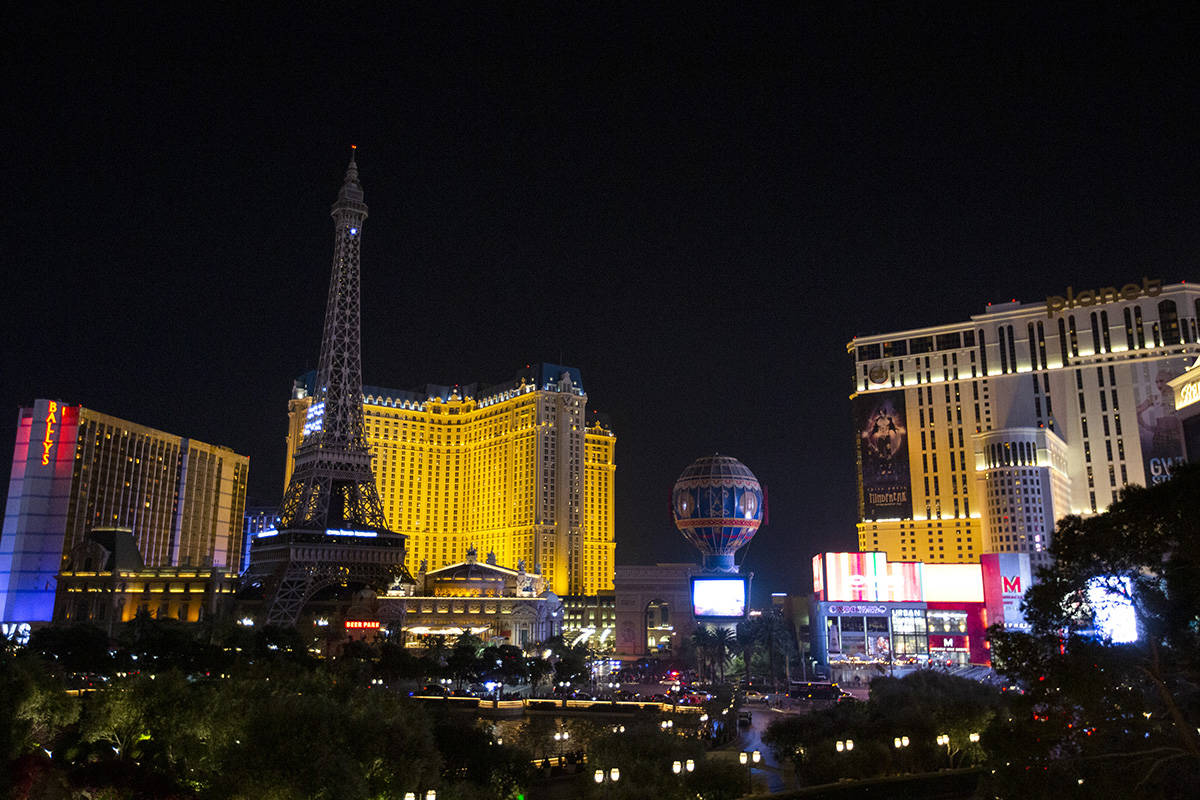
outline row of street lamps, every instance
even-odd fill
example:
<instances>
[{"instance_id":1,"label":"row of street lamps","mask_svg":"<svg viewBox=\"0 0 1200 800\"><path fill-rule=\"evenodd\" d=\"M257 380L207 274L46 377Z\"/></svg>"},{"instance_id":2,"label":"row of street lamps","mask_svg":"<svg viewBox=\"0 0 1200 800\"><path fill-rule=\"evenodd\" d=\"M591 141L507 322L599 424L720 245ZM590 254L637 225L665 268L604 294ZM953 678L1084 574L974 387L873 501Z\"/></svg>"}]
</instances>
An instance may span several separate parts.
<instances>
[{"instance_id":1,"label":"row of street lamps","mask_svg":"<svg viewBox=\"0 0 1200 800\"><path fill-rule=\"evenodd\" d=\"M836 740L835 748L838 753L853 751L854 747L854 742L852 739ZM896 749L900 749L909 747L911 739L907 736L894 737L893 744ZM950 747L951 737L947 734L939 734L936 739L936 745ZM977 744L980 740L980 733L973 732L968 735L969 742ZM743 757L742 764L747 763ZM745 752L741 755L745 756Z\"/></svg>"},{"instance_id":2,"label":"row of street lamps","mask_svg":"<svg viewBox=\"0 0 1200 800\"><path fill-rule=\"evenodd\" d=\"M618 767L613 767L607 771L603 769L596 769L593 774L593 779L596 784L602 784L606 782L617 783L620 778L620 771ZM675 775L680 775L685 772L691 774L695 769L695 763L694 759L686 759L686 761L674 760L671 765L670 770Z\"/></svg>"}]
</instances>

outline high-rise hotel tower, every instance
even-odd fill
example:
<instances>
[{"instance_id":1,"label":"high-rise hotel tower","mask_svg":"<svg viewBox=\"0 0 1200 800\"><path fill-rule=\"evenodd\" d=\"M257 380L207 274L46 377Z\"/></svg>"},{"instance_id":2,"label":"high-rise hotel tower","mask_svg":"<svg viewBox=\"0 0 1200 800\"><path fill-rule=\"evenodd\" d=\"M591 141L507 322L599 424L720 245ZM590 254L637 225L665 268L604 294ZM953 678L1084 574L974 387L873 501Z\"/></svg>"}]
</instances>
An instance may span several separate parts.
<instances>
[{"instance_id":1,"label":"high-rise hotel tower","mask_svg":"<svg viewBox=\"0 0 1200 800\"><path fill-rule=\"evenodd\" d=\"M231 578L239 574L243 520L249 459L231 450L156 430L83 407L41 398L20 411L0 548L0 622L51 620L59 571L73 550L85 543L91 530L116 527L130 529L147 567L194 567L217 571Z\"/></svg>"},{"instance_id":2,"label":"high-rise hotel tower","mask_svg":"<svg viewBox=\"0 0 1200 800\"><path fill-rule=\"evenodd\" d=\"M1125 484L1148 484L1166 479L1176 463L1185 459L1184 435L1167 382L1192 365L1200 354L1200 286L1145 278L1122 285L1083 289L1071 287L1039 304L1012 302L990 306L967 321L857 338L847 345L852 362L860 494L858 533L860 550L885 551L890 560L941 562L973 561L983 552L1029 552L1035 565L1042 560L1056 521L1068 514L1088 515L1105 510Z\"/></svg>"},{"instance_id":3,"label":"high-rise hotel tower","mask_svg":"<svg viewBox=\"0 0 1200 800\"><path fill-rule=\"evenodd\" d=\"M364 424L380 498L390 529L408 535L407 568L414 574L464 560L469 547L495 554L498 564L541 570L549 588L560 595L592 594L612 588L614 544L613 497L615 435L597 419L587 420L587 399L579 369L543 363L527 366L511 380L497 385L427 386L412 392L367 386L363 388ZM297 381L289 407L288 480L294 455L311 416L312 374Z\"/></svg>"}]
</instances>

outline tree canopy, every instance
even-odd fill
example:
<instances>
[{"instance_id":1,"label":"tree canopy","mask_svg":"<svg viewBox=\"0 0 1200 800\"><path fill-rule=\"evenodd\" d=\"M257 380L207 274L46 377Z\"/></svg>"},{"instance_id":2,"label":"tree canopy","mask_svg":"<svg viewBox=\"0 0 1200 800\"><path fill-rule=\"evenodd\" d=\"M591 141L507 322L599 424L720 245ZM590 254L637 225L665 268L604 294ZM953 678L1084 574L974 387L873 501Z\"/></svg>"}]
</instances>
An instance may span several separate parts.
<instances>
[{"instance_id":1,"label":"tree canopy","mask_svg":"<svg viewBox=\"0 0 1200 800\"><path fill-rule=\"evenodd\" d=\"M1037 582L1025 593L1024 608L1030 632L992 630L991 640L996 666L1021 689L1019 711L997 731L1010 745L1003 760L1008 764L1036 765L1042 790L1048 780L1069 788L1087 780L1093 789L1109 780L1114 788L1135 786L1140 796L1171 796L1171 787L1200 775L1200 527L1200 465L1181 466L1170 480L1150 487L1128 486L1107 512L1086 518L1070 515L1059 522L1050 546L1053 563L1039 570ZM1137 641L1126 643L1107 641L1100 631L1106 597L1126 601L1137 622ZM1023 786L1028 775L1000 768L997 781Z\"/></svg>"}]
</instances>

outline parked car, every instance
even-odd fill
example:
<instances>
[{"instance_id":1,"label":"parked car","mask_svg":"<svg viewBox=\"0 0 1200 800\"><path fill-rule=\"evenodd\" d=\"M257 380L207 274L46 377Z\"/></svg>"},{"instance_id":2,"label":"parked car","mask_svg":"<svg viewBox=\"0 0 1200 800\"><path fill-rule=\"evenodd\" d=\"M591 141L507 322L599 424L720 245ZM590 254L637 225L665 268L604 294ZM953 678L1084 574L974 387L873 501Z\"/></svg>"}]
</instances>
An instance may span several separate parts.
<instances>
[{"instance_id":1,"label":"parked car","mask_svg":"<svg viewBox=\"0 0 1200 800\"><path fill-rule=\"evenodd\" d=\"M756 689L750 689L746 691L744 699L748 703L764 703L768 702L768 695Z\"/></svg>"},{"instance_id":2,"label":"parked car","mask_svg":"<svg viewBox=\"0 0 1200 800\"><path fill-rule=\"evenodd\" d=\"M812 683L794 683L788 693L789 698L798 700L819 701L831 701L836 702L846 697L852 697L849 693L843 690L836 684Z\"/></svg>"}]
</instances>

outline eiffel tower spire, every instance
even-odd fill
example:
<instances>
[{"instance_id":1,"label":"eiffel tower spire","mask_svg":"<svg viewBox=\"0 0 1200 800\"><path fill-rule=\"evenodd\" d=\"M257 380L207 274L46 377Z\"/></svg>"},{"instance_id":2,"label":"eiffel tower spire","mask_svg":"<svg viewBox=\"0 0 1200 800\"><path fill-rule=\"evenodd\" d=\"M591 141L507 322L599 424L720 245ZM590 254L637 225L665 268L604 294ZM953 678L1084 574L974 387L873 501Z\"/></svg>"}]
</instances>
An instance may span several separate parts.
<instances>
[{"instance_id":1,"label":"eiffel tower spire","mask_svg":"<svg viewBox=\"0 0 1200 800\"><path fill-rule=\"evenodd\" d=\"M261 586L268 606L267 623L292 625L313 593L331 584L359 583L382 591L395 579L412 581L403 567L405 536L388 531L371 466L371 456L364 433L360 338L360 244L367 212L353 151L346 174L331 213L334 223L334 254L316 384L295 466L281 504L278 532L257 538L252 545L251 564L243 583Z\"/></svg>"}]
</instances>

